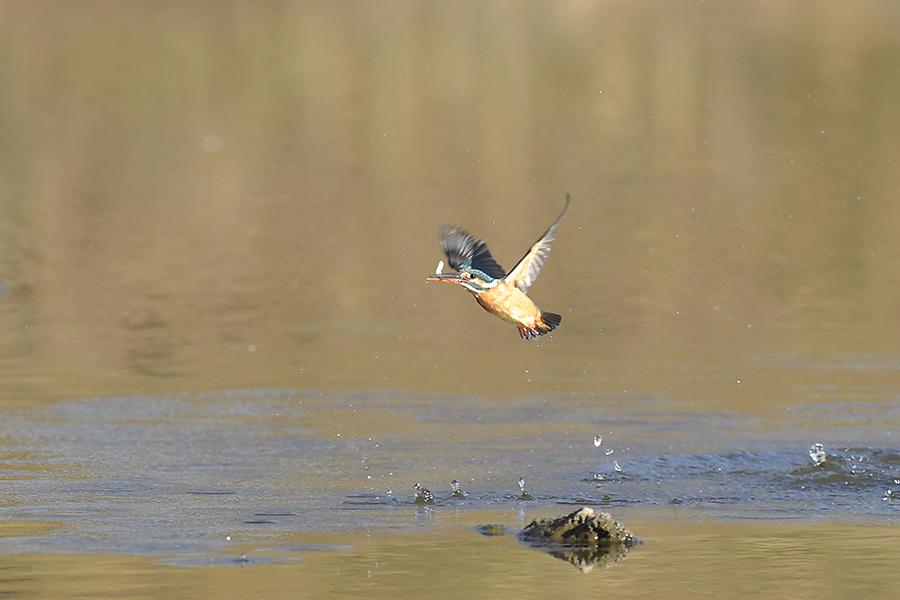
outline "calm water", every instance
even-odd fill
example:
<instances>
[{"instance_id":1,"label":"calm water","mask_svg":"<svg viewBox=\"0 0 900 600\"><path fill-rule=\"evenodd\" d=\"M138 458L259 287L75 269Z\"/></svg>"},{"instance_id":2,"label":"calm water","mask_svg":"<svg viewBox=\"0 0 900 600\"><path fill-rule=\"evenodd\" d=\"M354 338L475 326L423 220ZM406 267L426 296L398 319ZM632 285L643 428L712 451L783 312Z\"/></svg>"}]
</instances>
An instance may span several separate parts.
<instances>
[{"instance_id":1,"label":"calm water","mask_svg":"<svg viewBox=\"0 0 900 600\"><path fill-rule=\"evenodd\" d=\"M558 597L559 593L693 596L875 597L895 594L900 486L900 334L896 312L900 302L900 112L900 8L893 3L390 3L47 3L0 3L0 441L2 589L9 597L130 596L406 597ZM529 293L541 307L564 315L560 329L534 343L480 309L463 290L423 282L441 256L437 228L453 222L486 239L499 263L509 269L555 218L568 191L574 200L546 266ZM511 535L535 517L562 514L583 505L609 511L644 541L619 562L584 573ZM413 504L415 481L436 493L434 507ZM484 537L485 524L503 525L510 535ZM450 480L458 479L467 498L451 499ZM821 442L826 460L817 466L809 451ZM519 476L533 500L520 500Z\"/></svg>"}]
</instances>

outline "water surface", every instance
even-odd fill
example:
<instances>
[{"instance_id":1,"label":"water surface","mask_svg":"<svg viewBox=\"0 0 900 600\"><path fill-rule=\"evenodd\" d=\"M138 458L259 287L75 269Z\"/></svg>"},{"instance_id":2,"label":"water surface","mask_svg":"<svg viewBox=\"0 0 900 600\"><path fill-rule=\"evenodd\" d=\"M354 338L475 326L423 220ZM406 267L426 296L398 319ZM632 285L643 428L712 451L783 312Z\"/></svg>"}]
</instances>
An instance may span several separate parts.
<instances>
[{"instance_id":1,"label":"water surface","mask_svg":"<svg viewBox=\"0 0 900 600\"><path fill-rule=\"evenodd\" d=\"M279 596L558 596L559 592L828 597L894 594L900 419L898 144L900 44L895 3L458 3L69 3L4 1L0 10L0 465L3 484L0 548L8 564L5 593L14 596L111 595L169 597L216 593ZM441 258L437 229L452 222L487 240L498 263L510 269L557 215L568 192L574 200L548 261L529 293L541 307L564 315L560 329L534 343L483 311L461 290L423 282ZM497 523L512 533L535 517L562 514L584 505L611 512L644 541L619 562L584 573L509 536L486 537L478 526ZM413 504L416 481L435 492L435 506ZM826 460L817 466L808 451L822 443ZM453 478L468 496L449 499ZM520 499L520 476L532 501Z\"/></svg>"}]
</instances>

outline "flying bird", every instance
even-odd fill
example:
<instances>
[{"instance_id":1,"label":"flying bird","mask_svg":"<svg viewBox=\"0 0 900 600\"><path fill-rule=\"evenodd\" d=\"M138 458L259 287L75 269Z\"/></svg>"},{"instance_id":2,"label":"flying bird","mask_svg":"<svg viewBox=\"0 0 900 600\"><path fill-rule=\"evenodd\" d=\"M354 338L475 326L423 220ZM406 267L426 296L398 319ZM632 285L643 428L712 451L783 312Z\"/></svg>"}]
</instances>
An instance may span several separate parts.
<instances>
[{"instance_id":1,"label":"flying bird","mask_svg":"<svg viewBox=\"0 0 900 600\"><path fill-rule=\"evenodd\" d=\"M534 339L555 329L563 319L559 314L543 311L526 295L527 290L537 277L549 253L559 226L568 211L570 198L567 193L565 206L556 220L508 274L492 257L486 243L458 227L446 225L441 228L441 245L450 266L458 272L442 274L443 261L439 262L436 273L427 277L425 281L437 281L459 284L469 291L486 311L516 326L523 339Z\"/></svg>"}]
</instances>

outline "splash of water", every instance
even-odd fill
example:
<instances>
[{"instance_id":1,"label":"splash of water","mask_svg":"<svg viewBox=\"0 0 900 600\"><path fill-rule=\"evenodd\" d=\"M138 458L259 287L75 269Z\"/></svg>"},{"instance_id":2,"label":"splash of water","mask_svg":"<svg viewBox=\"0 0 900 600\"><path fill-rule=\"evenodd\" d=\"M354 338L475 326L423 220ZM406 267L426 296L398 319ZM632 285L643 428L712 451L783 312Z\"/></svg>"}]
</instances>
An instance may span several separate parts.
<instances>
[{"instance_id":1,"label":"splash of water","mask_svg":"<svg viewBox=\"0 0 900 600\"><path fill-rule=\"evenodd\" d=\"M819 443L816 443L810 448L809 453L811 459L812 459L816 466L823 464L826 460L826 453L823 444Z\"/></svg>"},{"instance_id":2,"label":"splash of water","mask_svg":"<svg viewBox=\"0 0 900 600\"><path fill-rule=\"evenodd\" d=\"M454 478L450 483L451 491L452 491L451 498L465 498L468 494L460 489L460 482Z\"/></svg>"},{"instance_id":3,"label":"splash of water","mask_svg":"<svg viewBox=\"0 0 900 600\"><path fill-rule=\"evenodd\" d=\"M520 491L520 495L519 500L533 500L533 497L525 491L525 480L523 476L518 479L518 484Z\"/></svg>"},{"instance_id":4,"label":"splash of water","mask_svg":"<svg viewBox=\"0 0 900 600\"><path fill-rule=\"evenodd\" d=\"M425 488L417 481L414 485L414 489L415 495L414 502L417 504L434 504L434 494L429 490Z\"/></svg>"}]
</instances>

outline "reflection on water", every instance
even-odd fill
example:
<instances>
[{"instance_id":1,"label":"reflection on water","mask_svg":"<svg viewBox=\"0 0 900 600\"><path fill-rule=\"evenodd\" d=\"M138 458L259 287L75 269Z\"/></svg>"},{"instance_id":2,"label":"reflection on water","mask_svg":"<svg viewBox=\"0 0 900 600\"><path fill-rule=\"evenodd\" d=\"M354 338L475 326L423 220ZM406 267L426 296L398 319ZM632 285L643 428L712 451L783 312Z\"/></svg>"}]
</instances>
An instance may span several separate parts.
<instances>
[{"instance_id":1,"label":"reflection on water","mask_svg":"<svg viewBox=\"0 0 900 600\"><path fill-rule=\"evenodd\" d=\"M623 561L584 575L565 563L528 547L509 536L487 537L472 532L438 533L429 536L400 534L372 539L364 535L339 538L347 547L296 543L301 560L286 561L284 555L232 554L223 558L189 557L161 561L124 555L94 555L71 560L55 555L5 555L4 589L10 596L71 596L74 590L92 598L105 595L142 598L209 596L295 598L314 592L316 597L335 598L348 597L389 598L407 594L437 598L554 597L562 590L583 597L632 593L652 597L692 598L699 588L714 596L745 597L777 596L788 589L792 598L846 598L862 591L868 597L888 596L899 581L894 560L887 560L900 540L893 528L836 526L830 529L812 526L777 527L752 523L707 523L702 526L657 521L644 527L652 536L647 545L634 548ZM206 561L219 569L200 568Z\"/></svg>"},{"instance_id":2,"label":"reflection on water","mask_svg":"<svg viewBox=\"0 0 900 600\"><path fill-rule=\"evenodd\" d=\"M833 352L889 354L896 368L897 235L898 44L896 3L821 3L803 10L766 3L677 6L668 3L507 5L398 4L391 8L326 3L122 5L12 2L4 6L2 48L7 94L0 116L0 279L8 291L0 296L2 402L26 403L73 396L237 389L398 389L497 396L567 392L668 393L658 375L703 370L690 392L720 406L770 407L783 390L766 388L744 361L750 354L807 355L815 362ZM422 284L422 277L442 257L436 233L442 223L457 223L489 241L496 256L519 257L567 191L574 198L565 230L533 290L542 303L562 313L567 326L538 344L521 342L460 296ZM716 378L752 383L752 389L708 390Z\"/></svg>"}]
</instances>

